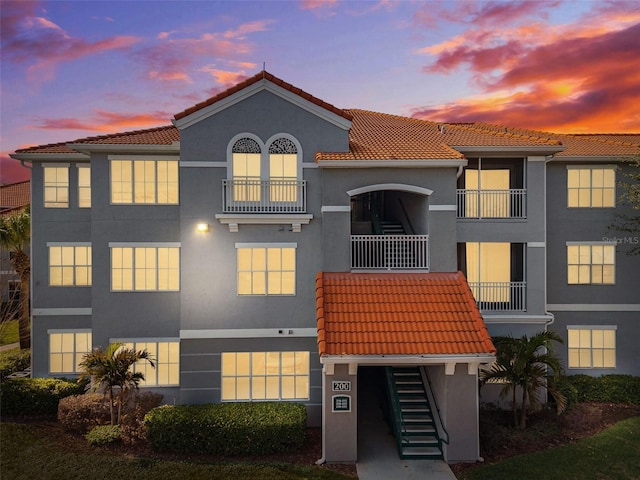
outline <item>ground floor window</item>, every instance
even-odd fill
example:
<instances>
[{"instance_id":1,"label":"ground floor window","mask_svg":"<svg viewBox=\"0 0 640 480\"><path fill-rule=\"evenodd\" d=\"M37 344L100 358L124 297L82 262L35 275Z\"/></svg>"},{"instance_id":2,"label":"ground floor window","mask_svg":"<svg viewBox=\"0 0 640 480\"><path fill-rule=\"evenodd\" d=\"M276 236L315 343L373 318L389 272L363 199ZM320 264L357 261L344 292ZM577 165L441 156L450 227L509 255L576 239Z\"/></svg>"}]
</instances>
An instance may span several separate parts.
<instances>
[{"instance_id":1,"label":"ground floor window","mask_svg":"<svg viewBox=\"0 0 640 480\"><path fill-rule=\"evenodd\" d=\"M83 356L91 351L92 347L92 334L90 330L78 330L74 331L62 330L49 330L49 372L57 374L73 374L80 373L79 363L83 360Z\"/></svg>"},{"instance_id":2,"label":"ground floor window","mask_svg":"<svg viewBox=\"0 0 640 480\"><path fill-rule=\"evenodd\" d=\"M145 360L137 362L133 367L135 372L143 373L145 379L140 384L140 386L170 386L179 385L179 341L125 340L120 340L124 347L136 350L147 350L150 354L155 364L155 368L151 366L149 362Z\"/></svg>"},{"instance_id":3,"label":"ground floor window","mask_svg":"<svg viewBox=\"0 0 640 480\"><path fill-rule=\"evenodd\" d=\"M616 348L615 341L616 328L611 326L593 327L595 326L568 326L568 368L615 368L616 364L615 352Z\"/></svg>"},{"instance_id":4,"label":"ground floor window","mask_svg":"<svg viewBox=\"0 0 640 480\"><path fill-rule=\"evenodd\" d=\"M304 400L309 398L309 352L222 352L222 390L221 397L223 401L252 400Z\"/></svg>"}]
</instances>

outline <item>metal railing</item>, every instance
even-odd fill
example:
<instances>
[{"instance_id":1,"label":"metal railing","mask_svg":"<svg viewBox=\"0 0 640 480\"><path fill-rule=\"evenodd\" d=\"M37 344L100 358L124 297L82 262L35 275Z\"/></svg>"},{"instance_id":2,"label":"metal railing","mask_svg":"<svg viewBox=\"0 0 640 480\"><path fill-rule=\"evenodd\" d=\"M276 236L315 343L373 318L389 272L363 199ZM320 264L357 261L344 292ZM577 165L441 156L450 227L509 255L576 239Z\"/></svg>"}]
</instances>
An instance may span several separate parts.
<instances>
[{"instance_id":1,"label":"metal railing","mask_svg":"<svg viewBox=\"0 0 640 480\"><path fill-rule=\"evenodd\" d=\"M434 421L434 425L436 429L440 448L442 451L442 443L449 444L450 440L449 434L445 427L433 390L426 368L420 365L419 369L421 377L423 383Z\"/></svg>"},{"instance_id":2,"label":"metal railing","mask_svg":"<svg viewBox=\"0 0 640 480\"><path fill-rule=\"evenodd\" d=\"M492 190L481 190L457 189L457 218L527 218L526 199L526 189Z\"/></svg>"},{"instance_id":3,"label":"metal railing","mask_svg":"<svg viewBox=\"0 0 640 480\"><path fill-rule=\"evenodd\" d=\"M351 269L376 270L429 270L429 235L351 235Z\"/></svg>"},{"instance_id":4,"label":"metal railing","mask_svg":"<svg viewBox=\"0 0 640 480\"><path fill-rule=\"evenodd\" d=\"M223 213L306 213L306 180L253 180L223 179Z\"/></svg>"},{"instance_id":5,"label":"metal railing","mask_svg":"<svg viewBox=\"0 0 640 480\"><path fill-rule=\"evenodd\" d=\"M526 311L526 282L468 282L479 309L486 312L505 311Z\"/></svg>"}]
</instances>

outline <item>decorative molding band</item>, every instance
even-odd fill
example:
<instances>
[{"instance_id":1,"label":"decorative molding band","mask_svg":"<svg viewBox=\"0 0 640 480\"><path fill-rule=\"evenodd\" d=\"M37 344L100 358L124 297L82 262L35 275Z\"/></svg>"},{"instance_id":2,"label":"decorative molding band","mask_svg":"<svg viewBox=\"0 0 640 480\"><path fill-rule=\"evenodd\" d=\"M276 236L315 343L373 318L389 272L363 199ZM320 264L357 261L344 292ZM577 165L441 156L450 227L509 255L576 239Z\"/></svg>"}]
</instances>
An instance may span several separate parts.
<instances>
[{"instance_id":1,"label":"decorative molding band","mask_svg":"<svg viewBox=\"0 0 640 480\"><path fill-rule=\"evenodd\" d=\"M417 159L413 160L318 160L318 166L324 168L432 168L453 167L466 166L468 162L466 159L453 159L449 160L433 159Z\"/></svg>"},{"instance_id":2,"label":"decorative molding band","mask_svg":"<svg viewBox=\"0 0 640 480\"><path fill-rule=\"evenodd\" d=\"M384 184L374 184L350 190L345 192L351 197L365 193L377 191L393 190L414 193L429 197L433 192L433 190L409 184L389 183Z\"/></svg>"},{"instance_id":3,"label":"decorative molding band","mask_svg":"<svg viewBox=\"0 0 640 480\"><path fill-rule=\"evenodd\" d=\"M181 242L109 242L108 245L110 248L113 247L181 247Z\"/></svg>"},{"instance_id":4,"label":"decorative molding band","mask_svg":"<svg viewBox=\"0 0 640 480\"><path fill-rule=\"evenodd\" d=\"M235 248L258 248L262 247L281 248L297 248L297 242L235 242Z\"/></svg>"},{"instance_id":5,"label":"decorative molding band","mask_svg":"<svg viewBox=\"0 0 640 480\"><path fill-rule=\"evenodd\" d=\"M617 245L617 242L614 240L610 241L566 241L565 244L566 246L575 245Z\"/></svg>"},{"instance_id":6,"label":"decorative molding band","mask_svg":"<svg viewBox=\"0 0 640 480\"><path fill-rule=\"evenodd\" d=\"M178 165L182 168L227 168L228 164L226 161L180 161Z\"/></svg>"},{"instance_id":7,"label":"decorative molding band","mask_svg":"<svg viewBox=\"0 0 640 480\"><path fill-rule=\"evenodd\" d=\"M321 213L334 213L343 212L347 213L351 212L351 207L349 206L322 206L321 209Z\"/></svg>"},{"instance_id":8,"label":"decorative molding band","mask_svg":"<svg viewBox=\"0 0 640 480\"><path fill-rule=\"evenodd\" d=\"M581 312L589 311L608 312L640 312L640 304L547 304L547 310L552 311L558 311Z\"/></svg>"},{"instance_id":9,"label":"decorative molding band","mask_svg":"<svg viewBox=\"0 0 640 480\"><path fill-rule=\"evenodd\" d=\"M303 162L301 165L303 169L316 169L318 168L318 164L317 163L307 162Z\"/></svg>"},{"instance_id":10,"label":"decorative molding band","mask_svg":"<svg viewBox=\"0 0 640 480\"><path fill-rule=\"evenodd\" d=\"M190 330L180 330L180 339L228 339L235 338L239 339L246 338L293 338L297 337L310 338L314 338L318 335L316 328L283 328L279 329L273 328L267 328L263 329L212 329Z\"/></svg>"},{"instance_id":11,"label":"decorative molding band","mask_svg":"<svg viewBox=\"0 0 640 480\"><path fill-rule=\"evenodd\" d=\"M228 225L230 232L237 233L240 224L267 225L280 225L291 224L291 232L300 233L302 225L307 225L313 218L313 214L248 214L244 215L238 214L216 214L215 218L219 220L221 224Z\"/></svg>"},{"instance_id":12,"label":"decorative molding band","mask_svg":"<svg viewBox=\"0 0 640 480\"><path fill-rule=\"evenodd\" d=\"M429 205L429 211L457 211L457 206L455 205Z\"/></svg>"},{"instance_id":13,"label":"decorative molding band","mask_svg":"<svg viewBox=\"0 0 640 480\"><path fill-rule=\"evenodd\" d=\"M88 316L92 315L92 308L33 308L32 313L33 316Z\"/></svg>"},{"instance_id":14,"label":"decorative molding band","mask_svg":"<svg viewBox=\"0 0 640 480\"><path fill-rule=\"evenodd\" d=\"M543 242L527 242L527 247L530 248L545 248L546 246L546 242L542 241Z\"/></svg>"},{"instance_id":15,"label":"decorative molding band","mask_svg":"<svg viewBox=\"0 0 640 480\"><path fill-rule=\"evenodd\" d=\"M60 246L66 246L70 247L81 246L86 246L91 247L93 243L89 242L47 242L46 245L47 247Z\"/></svg>"},{"instance_id":16,"label":"decorative molding band","mask_svg":"<svg viewBox=\"0 0 640 480\"><path fill-rule=\"evenodd\" d=\"M127 155L119 154L114 154L112 155L108 155L108 160L164 160L174 160L179 161L180 159L179 155L166 155L159 159L157 155L153 154L125 154ZM113 147L115 145L107 145Z\"/></svg>"},{"instance_id":17,"label":"decorative molding band","mask_svg":"<svg viewBox=\"0 0 640 480\"><path fill-rule=\"evenodd\" d=\"M89 328L80 328L76 329L49 329L47 330L47 334L58 333L91 333L93 329Z\"/></svg>"},{"instance_id":18,"label":"decorative molding band","mask_svg":"<svg viewBox=\"0 0 640 480\"><path fill-rule=\"evenodd\" d=\"M566 326L567 330L574 329L579 329L600 330L617 330L617 325L568 325Z\"/></svg>"},{"instance_id":19,"label":"decorative molding band","mask_svg":"<svg viewBox=\"0 0 640 480\"><path fill-rule=\"evenodd\" d=\"M483 314L483 318L486 324L536 324L540 325L549 323L553 320L553 316L549 315L548 316L542 315L529 315L531 316L523 315L489 315Z\"/></svg>"}]
</instances>

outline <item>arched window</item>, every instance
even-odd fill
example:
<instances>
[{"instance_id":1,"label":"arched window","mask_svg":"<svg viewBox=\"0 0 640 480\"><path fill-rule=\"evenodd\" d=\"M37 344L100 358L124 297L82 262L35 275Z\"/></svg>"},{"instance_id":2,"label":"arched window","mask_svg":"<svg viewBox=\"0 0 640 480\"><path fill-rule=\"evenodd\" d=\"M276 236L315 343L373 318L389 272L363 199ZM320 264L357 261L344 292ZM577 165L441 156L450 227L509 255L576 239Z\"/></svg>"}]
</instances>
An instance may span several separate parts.
<instances>
[{"instance_id":1,"label":"arched window","mask_svg":"<svg viewBox=\"0 0 640 480\"><path fill-rule=\"evenodd\" d=\"M234 201L260 201L261 191L261 150L260 146L254 139L244 137L235 142L232 148L233 196Z\"/></svg>"},{"instance_id":2,"label":"arched window","mask_svg":"<svg viewBox=\"0 0 640 480\"><path fill-rule=\"evenodd\" d=\"M297 148L293 141L287 138L278 138L269 145L269 164L270 200L276 202L296 202L298 197L298 153Z\"/></svg>"}]
</instances>

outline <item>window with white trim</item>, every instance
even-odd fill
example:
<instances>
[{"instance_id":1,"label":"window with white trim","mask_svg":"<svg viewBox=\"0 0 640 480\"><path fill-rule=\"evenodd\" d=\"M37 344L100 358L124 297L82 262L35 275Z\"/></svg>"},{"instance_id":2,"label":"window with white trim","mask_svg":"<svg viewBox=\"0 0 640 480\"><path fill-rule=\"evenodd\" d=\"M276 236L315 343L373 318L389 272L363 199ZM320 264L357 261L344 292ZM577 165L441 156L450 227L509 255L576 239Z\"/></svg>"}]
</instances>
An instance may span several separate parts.
<instances>
[{"instance_id":1,"label":"window with white trim","mask_svg":"<svg viewBox=\"0 0 640 480\"><path fill-rule=\"evenodd\" d=\"M179 246L148 246L144 245L136 246L129 246L111 245L111 291L178 291L180 280L180 259Z\"/></svg>"},{"instance_id":2,"label":"window with white trim","mask_svg":"<svg viewBox=\"0 0 640 480\"><path fill-rule=\"evenodd\" d=\"M78 182L78 208L91 208L91 170L89 164L77 164Z\"/></svg>"},{"instance_id":3,"label":"window with white trim","mask_svg":"<svg viewBox=\"0 0 640 480\"><path fill-rule=\"evenodd\" d=\"M257 141L251 138L246 137L237 140L232 147L233 194L233 201L252 202L258 202L261 198L261 148Z\"/></svg>"},{"instance_id":4,"label":"window with white trim","mask_svg":"<svg viewBox=\"0 0 640 480\"><path fill-rule=\"evenodd\" d=\"M615 284L615 244L599 242L592 242L588 243L567 243L568 284Z\"/></svg>"},{"instance_id":5,"label":"window with white trim","mask_svg":"<svg viewBox=\"0 0 640 480\"><path fill-rule=\"evenodd\" d=\"M69 165L44 165L44 208L69 208Z\"/></svg>"},{"instance_id":6,"label":"window with white trim","mask_svg":"<svg viewBox=\"0 0 640 480\"><path fill-rule=\"evenodd\" d=\"M298 153L296 145L292 140L283 137L275 139L269 146L269 179L270 183L269 194L271 202L297 202L298 196L298 189L297 185L298 175Z\"/></svg>"},{"instance_id":7,"label":"window with white trim","mask_svg":"<svg viewBox=\"0 0 640 480\"><path fill-rule=\"evenodd\" d=\"M237 255L238 295L295 295L296 253L295 244L256 246L249 244L237 244Z\"/></svg>"},{"instance_id":8,"label":"window with white trim","mask_svg":"<svg viewBox=\"0 0 640 480\"><path fill-rule=\"evenodd\" d=\"M155 365L155 369L147 360L142 360L135 363L132 368L134 372L138 372L144 374L144 380L140 382L140 386L170 386L179 385L179 362L180 358L179 345L179 341L169 341L119 340L123 347L138 351L147 350Z\"/></svg>"},{"instance_id":9,"label":"window with white trim","mask_svg":"<svg viewBox=\"0 0 640 480\"><path fill-rule=\"evenodd\" d=\"M178 187L179 183L178 160L122 160L110 159L111 177L111 203L116 204L179 204L179 194Z\"/></svg>"},{"instance_id":10,"label":"window with white trim","mask_svg":"<svg viewBox=\"0 0 640 480\"><path fill-rule=\"evenodd\" d=\"M49 286L92 286L92 248L90 244L79 244L57 245L49 244Z\"/></svg>"},{"instance_id":11,"label":"window with white trim","mask_svg":"<svg viewBox=\"0 0 640 480\"><path fill-rule=\"evenodd\" d=\"M568 326L568 368L616 368L616 328L609 326L596 327L590 326Z\"/></svg>"},{"instance_id":12,"label":"window with white trim","mask_svg":"<svg viewBox=\"0 0 640 480\"><path fill-rule=\"evenodd\" d=\"M73 374L80 373L80 369L79 365L85 355L92 351L92 335L91 330L63 331L49 330L49 373L56 374Z\"/></svg>"},{"instance_id":13,"label":"window with white trim","mask_svg":"<svg viewBox=\"0 0 640 480\"><path fill-rule=\"evenodd\" d=\"M615 166L604 166L567 166L568 208L598 208L615 207Z\"/></svg>"},{"instance_id":14,"label":"window with white trim","mask_svg":"<svg viewBox=\"0 0 640 480\"><path fill-rule=\"evenodd\" d=\"M305 400L309 398L309 352L299 351L291 352L225 352L221 354L222 370L221 401L290 400Z\"/></svg>"}]
</instances>

